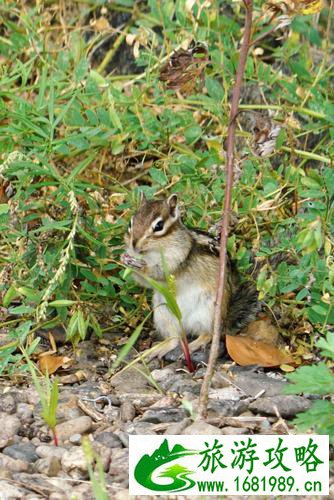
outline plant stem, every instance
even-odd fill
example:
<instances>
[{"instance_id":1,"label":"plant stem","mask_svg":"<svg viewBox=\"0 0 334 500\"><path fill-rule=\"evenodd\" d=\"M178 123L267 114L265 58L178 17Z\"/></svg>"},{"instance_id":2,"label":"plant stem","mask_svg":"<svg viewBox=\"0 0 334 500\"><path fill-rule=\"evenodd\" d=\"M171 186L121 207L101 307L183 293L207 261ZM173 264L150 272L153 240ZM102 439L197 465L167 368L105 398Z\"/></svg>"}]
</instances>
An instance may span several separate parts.
<instances>
[{"instance_id":1,"label":"plant stem","mask_svg":"<svg viewBox=\"0 0 334 500\"><path fill-rule=\"evenodd\" d=\"M194 368L191 358L190 352L189 349L189 345L186 338L184 338L186 339L181 341L181 346L184 354L187 367L190 373L192 373L195 371Z\"/></svg>"},{"instance_id":2,"label":"plant stem","mask_svg":"<svg viewBox=\"0 0 334 500\"><path fill-rule=\"evenodd\" d=\"M253 5L252 0L244 0L244 5L246 9L246 13L244 30L235 82L233 89L227 136L227 148L226 152L227 162L226 168L227 172L225 192L225 198L222 216L221 238L220 245L220 267L215 305L213 328L213 335L208 364L201 389L199 401L199 411L198 415L201 420L206 416L207 410L208 393L216 362L218 357L221 338L222 326L222 312L223 296L227 274L226 270L227 258L227 244L231 204L234 170L234 150L236 119L238 112L241 88L247 57L250 45Z\"/></svg>"},{"instance_id":3,"label":"plant stem","mask_svg":"<svg viewBox=\"0 0 334 500\"><path fill-rule=\"evenodd\" d=\"M59 445L58 440L58 436L57 436L55 428L53 428L52 431L54 443L55 446L58 446Z\"/></svg>"},{"instance_id":4,"label":"plant stem","mask_svg":"<svg viewBox=\"0 0 334 500\"><path fill-rule=\"evenodd\" d=\"M314 111L310 109L296 106L288 106L276 105L268 104L270 105L256 104L241 104L239 107L240 110L278 110L278 111L287 109L285 110L296 112L302 114L308 115L318 119L328 119L325 114Z\"/></svg>"},{"instance_id":5,"label":"plant stem","mask_svg":"<svg viewBox=\"0 0 334 500\"><path fill-rule=\"evenodd\" d=\"M316 160L324 163L329 164L331 163L331 159L327 157L310 152L297 149L293 149L289 147L283 146L280 149L287 152L292 152L302 157L307 159Z\"/></svg>"},{"instance_id":6,"label":"plant stem","mask_svg":"<svg viewBox=\"0 0 334 500\"><path fill-rule=\"evenodd\" d=\"M102 74L108 64L112 59L118 49L124 40L131 26L131 24L127 24L119 35L111 48L106 54L103 60L99 66L98 67L97 71Z\"/></svg>"}]
</instances>

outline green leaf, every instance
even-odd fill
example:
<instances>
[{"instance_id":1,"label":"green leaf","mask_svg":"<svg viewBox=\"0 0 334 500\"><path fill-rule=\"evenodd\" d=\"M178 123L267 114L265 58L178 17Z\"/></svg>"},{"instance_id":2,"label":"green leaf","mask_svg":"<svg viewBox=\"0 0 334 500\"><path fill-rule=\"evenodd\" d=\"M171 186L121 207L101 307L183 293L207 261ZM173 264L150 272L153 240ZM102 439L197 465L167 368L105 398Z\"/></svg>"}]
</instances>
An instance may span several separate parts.
<instances>
[{"instance_id":1,"label":"green leaf","mask_svg":"<svg viewBox=\"0 0 334 500\"><path fill-rule=\"evenodd\" d=\"M78 318L77 322L78 326L78 331L81 339L84 340L86 336L87 328L87 327L83 314L81 310L78 310L77 318Z\"/></svg>"},{"instance_id":2,"label":"green leaf","mask_svg":"<svg viewBox=\"0 0 334 500\"><path fill-rule=\"evenodd\" d=\"M334 393L334 375L326 365L325 363L319 363L318 365L304 366L299 368L294 372L287 375L287 379L293 383L284 388L284 394L290 394L307 393L324 395Z\"/></svg>"},{"instance_id":3,"label":"green leaf","mask_svg":"<svg viewBox=\"0 0 334 500\"><path fill-rule=\"evenodd\" d=\"M310 409L305 412L299 413L293 421L293 422L298 428L302 432L310 430L319 434L328 434L330 439L330 443L334 443L334 404L329 401L322 400L320 401L315 401Z\"/></svg>"},{"instance_id":4,"label":"green leaf","mask_svg":"<svg viewBox=\"0 0 334 500\"><path fill-rule=\"evenodd\" d=\"M150 175L154 182L155 182L160 185L166 185L168 182L168 180L165 173L161 170L158 169L154 167L151 167L149 170Z\"/></svg>"},{"instance_id":5,"label":"green leaf","mask_svg":"<svg viewBox=\"0 0 334 500\"><path fill-rule=\"evenodd\" d=\"M49 302L48 305L54 307L60 307L69 306L77 303L77 301L65 299L59 299L61 300L57 300Z\"/></svg>"},{"instance_id":6,"label":"green leaf","mask_svg":"<svg viewBox=\"0 0 334 500\"><path fill-rule=\"evenodd\" d=\"M111 369L112 371L118 368L118 367L123 361L126 357L136 342L138 338L142 331L144 325L152 313L150 312L144 319L136 328L126 343L121 349L117 357L117 358L112 365Z\"/></svg>"},{"instance_id":7,"label":"green leaf","mask_svg":"<svg viewBox=\"0 0 334 500\"><path fill-rule=\"evenodd\" d=\"M7 291L4 296L2 302L3 306L7 308L12 301L17 297L19 297L19 294L14 286L12 285Z\"/></svg>"},{"instance_id":8,"label":"green leaf","mask_svg":"<svg viewBox=\"0 0 334 500\"><path fill-rule=\"evenodd\" d=\"M210 77L205 78L205 85L207 89L209 96L218 101L222 100L224 96L224 89L221 85L217 80Z\"/></svg>"},{"instance_id":9,"label":"green leaf","mask_svg":"<svg viewBox=\"0 0 334 500\"><path fill-rule=\"evenodd\" d=\"M276 140L276 144L275 145L277 149L280 149L283 144L285 143L286 139L286 132L284 128L281 128L281 129Z\"/></svg>"},{"instance_id":10,"label":"green leaf","mask_svg":"<svg viewBox=\"0 0 334 500\"><path fill-rule=\"evenodd\" d=\"M317 342L317 347L321 349L321 354L333 360L334 360L334 333L332 332L328 332L326 338L326 340L322 338Z\"/></svg>"},{"instance_id":11,"label":"green leaf","mask_svg":"<svg viewBox=\"0 0 334 500\"><path fill-rule=\"evenodd\" d=\"M8 213L9 211L9 206L6 202L5 204L0 204L0 216Z\"/></svg>"}]
</instances>

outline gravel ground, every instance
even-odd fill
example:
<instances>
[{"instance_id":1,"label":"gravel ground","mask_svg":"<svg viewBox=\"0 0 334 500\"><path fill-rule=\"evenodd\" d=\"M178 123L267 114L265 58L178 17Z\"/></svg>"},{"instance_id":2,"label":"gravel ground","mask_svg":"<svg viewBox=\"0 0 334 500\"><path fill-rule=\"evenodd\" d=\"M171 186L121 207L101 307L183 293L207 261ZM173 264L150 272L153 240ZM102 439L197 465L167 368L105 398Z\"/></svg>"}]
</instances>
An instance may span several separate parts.
<instances>
[{"instance_id":1,"label":"gravel ground","mask_svg":"<svg viewBox=\"0 0 334 500\"><path fill-rule=\"evenodd\" d=\"M200 388L205 370L202 366L191 376L175 362L163 367L155 360L151 373L155 385L136 368L131 368L108 379L101 367L105 361L100 357L91 354L97 352L93 342L88 341L79 346L76 365L67 372L59 372L60 392L57 413L58 420L57 431L59 446L55 446L51 435L40 415L39 397L33 385L27 385L27 380L21 383L3 382L0 387L0 500L25 498L29 500L46 498L51 500L70 499L88 500L93 497L85 456L81 445L83 436L88 436L94 450L101 458L110 497L114 499L126 499L128 495L128 434L283 434L295 432L290 421L295 414L308 408L311 402L307 397L282 395L282 388L286 382L280 373L239 367L224 363L219 364L210 390L207 421L198 422L195 418ZM156 498L175 498L172 496L160 496ZM334 498L334 484L330 498Z\"/></svg>"}]
</instances>

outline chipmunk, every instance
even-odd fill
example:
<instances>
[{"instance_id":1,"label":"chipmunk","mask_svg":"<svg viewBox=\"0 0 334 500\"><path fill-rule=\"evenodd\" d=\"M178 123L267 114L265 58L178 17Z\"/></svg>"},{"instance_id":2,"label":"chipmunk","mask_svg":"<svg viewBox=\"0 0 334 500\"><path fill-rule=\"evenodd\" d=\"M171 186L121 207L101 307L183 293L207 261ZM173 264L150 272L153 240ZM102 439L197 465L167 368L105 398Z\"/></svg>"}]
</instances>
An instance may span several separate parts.
<instances>
[{"instance_id":1,"label":"chipmunk","mask_svg":"<svg viewBox=\"0 0 334 500\"><path fill-rule=\"evenodd\" d=\"M135 280L144 286L150 287L144 276L163 283L165 279L164 266L175 278L177 303L182 314L182 326L189 337L198 337L188 345L191 353L207 346L212 337L214 309L219 268L219 247L217 241L211 236L201 231L188 229L181 220L176 194L172 194L167 200L147 200L143 195L138 209L131 220L125 240L127 251L122 257L122 262L133 268ZM248 284L239 284L238 275L228 258L227 275L224 287L223 308L223 319L230 333L235 333L254 319L259 307L256 289ZM155 288L153 293L154 325L161 336L168 339L157 353L160 358L178 346L181 325L167 307L164 297ZM163 259L167 265L163 265Z\"/></svg>"}]
</instances>

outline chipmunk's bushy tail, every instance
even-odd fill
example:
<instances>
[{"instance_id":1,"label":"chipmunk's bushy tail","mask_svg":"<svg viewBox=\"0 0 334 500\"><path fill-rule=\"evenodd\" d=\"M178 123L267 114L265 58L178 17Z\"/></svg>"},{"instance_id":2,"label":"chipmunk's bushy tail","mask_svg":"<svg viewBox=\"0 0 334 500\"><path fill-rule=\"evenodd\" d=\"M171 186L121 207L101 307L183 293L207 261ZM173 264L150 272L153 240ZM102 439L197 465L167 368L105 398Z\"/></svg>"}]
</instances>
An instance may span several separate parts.
<instances>
[{"instance_id":1,"label":"chipmunk's bushy tail","mask_svg":"<svg viewBox=\"0 0 334 500\"><path fill-rule=\"evenodd\" d=\"M257 314L262 307L258 298L258 292L255 285L249 282L240 284L239 286L233 294L230 301L229 310L227 320L227 331L229 334L233 334L246 327L249 323L255 319Z\"/></svg>"},{"instance_id":2,"label":"chipmunk's bushy tail","mask_svg":"<svg viewBox=\"0 0 334 500\"><path fill-rule=\"evenodd\" d=\"M257 314L261 308L261 303L258 298L258 292L254 283L252 282L247 282L245 283L241 283L232 295L229 306L229 311L227 319L227 331L232 334L236 333L248 325L252 321L255 319ZM284 252L280 252L268 257L263 261L273 269L275 269L281 262L296 263L295 257ZM259 262L254 264L253 272L252 273L253 279L256 279L261 269L261 263Z\"/></svg>"}]
</instances>

